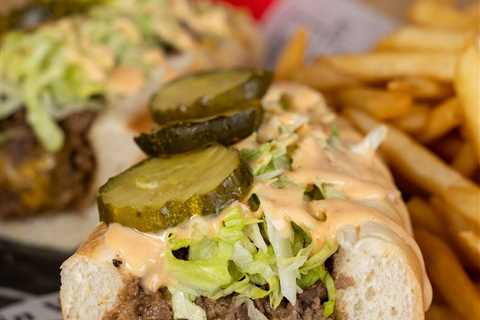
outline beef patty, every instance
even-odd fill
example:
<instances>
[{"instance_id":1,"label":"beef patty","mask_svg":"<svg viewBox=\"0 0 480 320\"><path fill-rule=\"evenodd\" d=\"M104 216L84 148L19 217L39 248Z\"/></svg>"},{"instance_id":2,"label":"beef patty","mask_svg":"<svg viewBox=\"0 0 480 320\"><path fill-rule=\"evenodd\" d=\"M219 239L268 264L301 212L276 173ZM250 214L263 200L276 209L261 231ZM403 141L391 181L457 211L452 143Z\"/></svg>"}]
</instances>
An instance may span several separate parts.
<instances>
[{"instance_id":1,"label":"beef patty","mask_svg":"<svg viewBox=\"0 0 480 320\"><path fill-rule=\"evenodd\" d=\"M173 312L170 301L171 297L167 289L163 288L153 294L146 293L141 287L138 281L131 281L123 290L120 296L119 302L113 310L103 317L103 320L173 320ZM327 292L321 281L310 288L297 295L297 302L294 307L284 299L280 305L274 311L271 307L268 298L259 299L254 301L256 308L264 314L268 319L289 320L333 320L333 317L327 318L323 316L323 309L322 302L327 300ZM238 304L234 298L234 294L217 300L213 300L203 297L197 298L195 303L203 308L206 312L208 320L249 320L247 308L246 304Z\"/></svg>"},{"instance_id":2,"label":"beef patty","mask_svg":"<svg viewBox=\"0 0 480 320\"><path fill-rule=\"evenodd\" d=\"M96 165L94 152L88 140L88 132L95 118L95 112L81 112L70 115L59 123L65 134L65 142L61 150L55 153L49 153L40 145L33 131L26 121L25 116L25 111L21 110L6 119L0 121L0 218L15 218L39 214L45 212L53 212L66 209L75 209L85 205L93 180Z\"/></svg>"}]
</instances>

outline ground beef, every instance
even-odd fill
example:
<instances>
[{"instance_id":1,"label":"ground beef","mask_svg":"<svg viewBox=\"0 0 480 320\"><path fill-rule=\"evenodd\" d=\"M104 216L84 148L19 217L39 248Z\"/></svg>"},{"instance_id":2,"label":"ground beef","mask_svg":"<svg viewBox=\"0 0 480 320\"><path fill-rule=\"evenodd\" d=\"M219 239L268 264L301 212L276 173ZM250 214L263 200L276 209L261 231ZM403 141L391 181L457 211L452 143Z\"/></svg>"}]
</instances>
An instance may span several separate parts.
<instances>
[{"instance_id":1,"label":"ground beef","mask_svg":"<svg viewBox=\"0 0 480 320\"><path fill-rule=\"evenodd\" d=\"M216 300L212 300L207 298L201 297L196 299L195 303L200 306L204 309L207 315L207 319L214 320L218 319L231 320L249 320L247 308L245 304L235 304L233 299L233 295L225 297Z\"/></svg>"},{"instance_id":2,"label":"ground beef","mask_svg":"<svg viewBox=\"0 0 480 320\"><path fill-rule=\"evenodd\" d=\"M147 294L141 287L138 281L131 281L126 287L120 297L120 300L118 306L108 314L104 316L104 320L152 320L173 319L173 312L171 306L171 297L169 292L166 288L162 288L154 294Z\"/></svg>"},{"instance_id":3,"label":"ground beef","mask_svg":"<svg viewBox=\"0 0 480 320\"><path fill-rule=\"evenodd\" d=\"M145 293L137 281L132 281L124 290L120 296L120 300L115 309L104 316L103 320L169 320L173 319L173 313L170 302L171 298L167 289L163 288L154 294L149 294ZM259 299L254 302L256 307L269 319L288 320L333 320L334 318L324 318L322 304L327 298L327 293L325 288L322 283L319 283L297 295L297 304L293 306L285 300L274 311L270 306L268 298ZM207 320L249 320L247 308L246 304L240 304L234 298L234 294L217 300L212 300L204 297L196 298L195 303L203 308L207 315Z\"/></svg>"},{"instance_id":4,"label":"ground beef","mask_svg":"<svg viewBox=\"0 0 480 320\"><path fill-rule=\"evenodd\" d=\"M274 310L270 307L269 301L267 299L263 299L255 301L256 307L265 315L270 319L295 320L319 320L334 319L324 317L322 304L327 298L327 291L321 282L320 282L310 288L305 290L300 294L298 296L296 305L294 306L289 303L284 299L279 307Z\"/></svg>"},{"instance_id":5,"label":"ground beef","mask_svg":"<svg viewBox=\"0 0 480 320\"><path fill-rule=\"evenodd\" d=\"M88 140L88 132L95 118L95 112L82 112L70 115L59 123L65 134L65 144L59 152L52 154L47 152L39 143L31 128L26 121L24 111L19 111L10 117L0 121L0 169L0 218L13 218L47 212L83 207L92 183L96 165L94 152Z\"/></svg>"}]
</instances>

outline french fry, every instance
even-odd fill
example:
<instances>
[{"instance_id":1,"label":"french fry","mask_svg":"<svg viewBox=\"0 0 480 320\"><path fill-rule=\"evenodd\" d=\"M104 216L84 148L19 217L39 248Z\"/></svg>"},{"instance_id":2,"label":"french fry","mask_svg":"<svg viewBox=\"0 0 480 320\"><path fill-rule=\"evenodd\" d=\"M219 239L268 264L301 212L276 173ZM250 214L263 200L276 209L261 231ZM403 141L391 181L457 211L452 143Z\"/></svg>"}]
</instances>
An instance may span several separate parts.
<instances>
[{"instance_id":1,"label":"french fry","mask_svg":"<svg viewBox=\"0 0 480 320\"><path fill-rule=\"evenodd\" d=\"M465 220L465 224L467 228L472 230L479 234L480 234L480 188L476 187L451 187L442 191L441 196L446 208L450 211L449 215L455 214Z\"/></svg>"},{"instance_id":2,"label":"french fry","mask_svg":"<svg viewBox=\"0 0 480 320\"><path fill-rule=\"evenodd\" d=\"M459 60L455 76L455 87L460 100L464 116L466 121L465 122L468 135L476 151L477 159L480 164L480 37L477 37L474 42L471 43L462 54Z\"/></svg>"},{"instance_id":3,"label":"french fry","mask_svg":"<svg viewBox=\"0 0 480 320\"><path fill-rule=\"evenodd\" d=\"M451 164L453 168L466 177L470 178L474 174L477 167L477 161L475 151L472 145L467 141L465 141L462 146L458 152L455 156Z\"/></svg>"},{"instance_id":4,"label":"french fry","mask_svg":"<svg viewBox=\"0 0 480 320\"><path fill-rule=\"evenodd\" d=\"M464 142L461 138L448 136L443 138L432 145L432 149L443 158L448 160L449 162L453 160L460 151L463 146Z\"/></svg>"},{"instance_id":5,"label":"french fry","mask_svg":"<svg viewBox=\"0 0 480 320\"><path fill-rule=\"evenodd\" d=\"M390 80L387 84L387 89L391 91L398 91L405 92L409 93L412 97L422 99L436 99L445 98L452 95L453 91L451 85L443 82L434 81L433 79L422 77L409 77L405 78L402 78Z\"/></svg>"},{"instance_id":6,"label":"french fry","mask_svg":"<svg viewBox=\"0 0 480 320\"><path fill-rule=\"evenodd\" d=\"M457 241L458 245L462 250L464 254L469 260L471 265L475 267L480 271L480 236L476 235L473 231L460 231L457 236L458 237Z\"/></svg>"},{"instance_id":7,"label":"french fry","mask_svg":"<svg viewBox=\"0 0 480 320\"><path fill-rule=\"evenodd\" d=\"M437 304L432 304L428 310L425 315L425 319L428 320L462 320L455 314L456 313L446 306L441 305Z\"/></svg>"},{"instance_id":8,"label":"french fry","mask_svg":"<svg viewBox=\"0 0 480 320\"><path fill-rule=\"evenodd\" d=\"M382 153L394 170L413 183L424 190L433 193L440 194L451 186L475 188L475 184L464 177L450 167L437 156L420 144L416 142L407 135L391 126L387 126L388 131L381 148ZM365 113L351 108L345 110L344 114L354 125L364 133L368 132L381 125L381 124Z\"/></svg>"},{"instance_id":9,"label":"french fry","mask_svg":"<svg viewBox=\"0 0 480 320\"><path fill-rule=\"evenodd\" d=\"M383 39L377 46L377 50L396 50L431 51L459 51L463 49L468 39L472 38L472 33L468 31L456 30L445 30L434 28L415 26L409 25L411 26L406 26Z\"/></svg>"},{"instance_id":10,"label":"french fry","mask_svg":"<svg viewBox=\"0 0 480 320\"><path fill-rule=\"evenodd\" d=\"M305 54L308 44L308 34L305 29L299 28L294 34L280 55L275 68L275 76L277 80L282 80L289 79L297 70L303 66L304 62Z\"/></svg>"},{"instance_id":11,"label":"french fry","mask_svg":"<svg viewBox=\"0 0 480 320\"><path fill-rule=\"evenodd\" d=\"M410 20L415 23L421 25L439 28L462 29L470 29L474 28L476 23L479 23L472 16L465 14L460 10L456 9L453 4L446 3L441 1L433 0L417 0L412 7L409 14Z\"/></svg>"},{"instance_id":12,"label":"french fry","mask_svg":"<svg viewBox=\"0 0 480 320\"><path fill-rule=\"evenodd\" d=\"M422 105L413 105L413 106L410 112L406 115L393 120L391 123L396 127L405 132L415 135L419 133L423 130L427 123L428 117L430 112L428 106Z\"/></svg>"},{"instance_id":13,"label":"french fry","mask_svg":"<svg viewBox=\"0 0 480 320\"><path fill-rule=\"evenodd\" d=\"M441 215L448 232L449 238L455 243L456 247L459 251L459 254L467 265L471 267L480 270L480 259L476 259L480 253L480 246L477 247L479 240L478 235L475 234L474 225L458 211L455 207L450 204L447 204L441 196L434 196L430 199L430 203L435 210Z\"/></svg>"},{"instance_id":14,"label":"french fry","mask_svg":"<svg viewBox=\"0 0 480 320\"><path fill-rule=\"evenodd\" d=\"M373 52L375 53L352 54L325 56L320 58L320 62L324 67L327 66L332 70L337 70L337 73L350 75L352 78L364 81L384 81L399 77L418 76L428 77L439 80L450 81L453 79L457 57L456 53L442 52L444 53L430 52Z\"/></svg>"},{"instance_id":15,"label":"french fry","mask_svg":"<svg viewBox=\"0 0 480 320\"><path fill-rule=\"evenodd\" d=\"M361 80L351 74L334 66L328 61L322 58L317 58L313 64L300 69L292 77L294 81L305 84L322 91L329 91L351 85L356 85L360 83Z\"/></svg>"},{"instance_id":16,"label":"french fry","mask_svg":"<svg viewBox=\"0 0 480 320\"><path fill-rule=\"evenodd\" d=\"M416 228L423 228L438 235L441 235L445 233L445 228L441 220L441 216L438 215L431 207L428 202L417 196L413 196L407 203L407 207L409 211L412 221L413 226Z\"/></svg>"},{"instance_id":17,"label":"french fry","mask_svg":"<svg viewBox=\"0 0 480 320\"><path fill-rule=\"evenodd\" d=\"M341 105L348 107L356 108L367 112L376 118L382 120L397 118L408 114L412 107L412 98L408 94L401 92L391 92L379 89L373 89L365 87L354 87L350 88L342 89L337 92L337 98Z\"/></svg>"},{"instance_id":18,"label":"french fry","mask_svg":"<svg viewBox=\"0 0 480 320\"><path fill-rule=\"evenodd\" d=\"M473 283L465 272L459 260L447 244L439 238L426 230L418 229L414 231L416 239L422 251L426 264L428 274L433 285L437 288L439 293L449 306L465 319L480 319L480 294Z\"/></svg>"},{"instance_id":19,"label":"french fry","mask_svg":"<svg viewBox=\"0 0 480 320\"><path fill-rule=\"evenodd\" d=\"M480 18L480 3L478 2L472 2L472 3L468 5L464 8L464 12L468 15L476 19Z\"/></svg>"},{"instance_id":20,"label":"french fry","mask_svg":"<svg viewBox=\"0 0 480 320\"><path fill-rule=\"evenodd\" d=\"M446 134L450 131L462 124L462 116L458 99L452 98L447 100L438 106L433 109L429 116L429 119L425 128L420 136L420 140L424 142L430 142Z\"/></svg>"},{"instance_id":21,"label":"french fry","mask_svg":"<svg viewBox=\"0 0 480 320\"><path fill-rule=\"evenodd\" d=\"M457 236L458 232L467 230L468 226L465 218L460 215L456 213L455 209L453 210L446 204L442 197L438 195L435 195L430 198L430 204L433 209L440 214L442 218L441 218L447 228L448 232L452 235Z\"/></svg>"}]
</instances>

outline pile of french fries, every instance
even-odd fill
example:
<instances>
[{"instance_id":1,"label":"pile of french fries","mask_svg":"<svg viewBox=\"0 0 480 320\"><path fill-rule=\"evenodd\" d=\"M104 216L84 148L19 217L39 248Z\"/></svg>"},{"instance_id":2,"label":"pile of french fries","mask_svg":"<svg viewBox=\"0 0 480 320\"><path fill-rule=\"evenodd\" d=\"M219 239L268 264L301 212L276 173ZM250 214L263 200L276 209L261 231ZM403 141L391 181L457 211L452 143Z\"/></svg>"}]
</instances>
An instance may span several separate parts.
<instances>
[{"instance_id":1,"label":"pile of french fries","mask_svg":"<svg viewBox=\"0 0 480 320\"><path fill-rule=\"evenodd\" d=\"M380 41L371 52L359 54L325 55L317 58L311 64L305 65L304 57L308 42L308 33L302 29L296 32L280 56L275 71L278 80L293 80L317 88L327 97L328 101L360 130L365 133L384 123L388 127L388 133L380 151L392 170L407 202L417 241L424 255L428 273L434 289L434 302L425 317L430 320L457 319L480 319L480 100L480 6L478 2L464 8L456 7L453 0L417 0L409 12L409 23Z\"/></svg>"}]
</instances>

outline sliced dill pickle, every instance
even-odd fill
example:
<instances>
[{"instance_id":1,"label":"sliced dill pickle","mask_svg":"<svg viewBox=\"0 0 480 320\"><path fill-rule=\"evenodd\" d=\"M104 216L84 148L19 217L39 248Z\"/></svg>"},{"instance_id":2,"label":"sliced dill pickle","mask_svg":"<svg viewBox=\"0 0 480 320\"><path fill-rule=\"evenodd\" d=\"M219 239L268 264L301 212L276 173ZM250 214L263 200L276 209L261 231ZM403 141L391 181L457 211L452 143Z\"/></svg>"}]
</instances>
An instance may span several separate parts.
<instances>
[{"instance_id":1,"label":"sliced dill pickle","mask_svg":"<svg viewBox=\"0 0 480 320\"><path fill-rule=\"evenodd\" d=\"M235 69L229 70L204 71L179 78L166 84L161 88L153 99L151 106L152 113L155 121L160 125L174 122L208 117L215 116L230 110L239 108L247 102L260 99L266 92L272 81L272 75L269 71L248 69Z\"/></svg>"},{"instance_id":2,"label":"sliced dill pickle","mask_svg":"<svg viewBox=\"0 0 480 320\"><path fill-rule=\"evenodd\" d=\"M180 154L165 158L150 158L112 178L100 188L97 200L100 214L100 220L110 224L114 222L146 232L153 232L177 225L194 215L206 215L219 213L222 209L234 201L243 199L248 193L253 179L246 165L242 163L236 150L217 145L203 150Z\"/></svg>"},{"instance_id":3,"label":"sliced dill pickle","mask_svg":"<svg viewBox=\"0 0 480 320\"><path fill-rule=\"evenodd\" d=\"M241 110L234 111L218 116L200 120L181 122L164 126L152 133L148 134L142 134L135 138L137 145L147 154L151 156L157 156L167 154L173 154L203 148L213 144L231 145L247 137L259 127L262 117L262 109L258 100L257 103L251 107Z\"/></svg>"}]
</instances>

